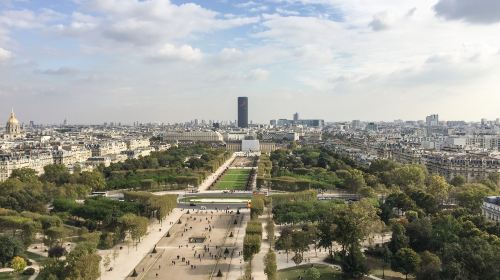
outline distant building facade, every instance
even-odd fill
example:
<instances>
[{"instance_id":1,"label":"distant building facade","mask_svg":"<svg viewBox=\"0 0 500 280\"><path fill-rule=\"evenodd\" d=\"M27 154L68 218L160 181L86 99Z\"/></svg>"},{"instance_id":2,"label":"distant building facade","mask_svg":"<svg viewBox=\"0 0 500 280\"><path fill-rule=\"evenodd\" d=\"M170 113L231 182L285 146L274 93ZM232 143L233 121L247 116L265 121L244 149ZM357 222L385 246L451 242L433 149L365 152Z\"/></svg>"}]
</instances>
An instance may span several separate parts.
<instances>
[{"instance_id":1,"label":"distant building facade","mask_svg":"<svg viewBox=\"0 0 500 280\"><path fill-rule=\"evenodd\" d=\"M500 222L500 196L488 196L490 197L486 197L481 208L483 216L487 219L491 221L498 222L496 223Z\"/></svg>"},{"instance_id":2,"label":"distant building facade","mask_svg":"<svg viewBox=\"0 0 500 280\"><path fill-rule=\"evenodd\" d=\"M223 135L219 132L209 130L211 131L170 131L166 132L163 136L163 140L169 142L177 142L175 141L184 142L224 142Z\"/></svg>"}]
</instances>

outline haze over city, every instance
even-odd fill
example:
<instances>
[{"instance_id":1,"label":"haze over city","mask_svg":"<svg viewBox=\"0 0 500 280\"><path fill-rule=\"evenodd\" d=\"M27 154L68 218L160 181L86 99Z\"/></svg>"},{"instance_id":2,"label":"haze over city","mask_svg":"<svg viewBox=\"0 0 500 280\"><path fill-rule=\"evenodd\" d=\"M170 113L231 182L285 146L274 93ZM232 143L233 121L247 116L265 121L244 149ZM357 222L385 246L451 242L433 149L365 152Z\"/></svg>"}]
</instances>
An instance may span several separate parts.
<instances>
[{"instance_id":1,"label":"haze over city","mask_svg":"<svg viewBox=\"0 0 500 280\"><path fill-rule=\"evenodd\" d=\"M35 120L41 123L60 123L66 117L71 123L134 122L174 122L194 119L235 120L236 112L234 101L237 96L248 96L250 100L250 120L263 123L274 118L284 118L299 110L304 118L320 118L330 121L359 119L366 120L422 119L426 115L437 112L446 120L497 119L500 100L497 81L500 74L500 3L494 0L471 1L463 0L414 0L410 1L332 0L215 1L121 0L35 1L1 0L0 5L0 111L3 117L14 107L22 116L22 121Z\"/></svg>"}]
</instances>

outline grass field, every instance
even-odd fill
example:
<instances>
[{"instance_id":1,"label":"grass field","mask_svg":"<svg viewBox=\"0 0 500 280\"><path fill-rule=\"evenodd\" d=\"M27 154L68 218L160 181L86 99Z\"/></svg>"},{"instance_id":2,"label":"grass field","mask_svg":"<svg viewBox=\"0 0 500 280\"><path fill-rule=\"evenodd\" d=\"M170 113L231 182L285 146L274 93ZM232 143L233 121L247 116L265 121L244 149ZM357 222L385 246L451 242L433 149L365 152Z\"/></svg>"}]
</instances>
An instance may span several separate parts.
<instances>
[{"instance_id":1,"label":"grass field","mask_svg":"<svg viewBox=\"0 0 500 280\"><path fill-rule=\"evenodd\" d=\"M305 265L301 265L296 267L292 267L281 270L278 271L278 279L283 280L296 280L300 276L304 276L304 271L311 267L311 264L307 264ZM330 266L318 264L314 264L314 267L318 269L321 274L320 280L330 280L341 279L341 273L336 271Z\"/></svg>"},{"instance_id":2,"label":"grass field","mask_svg":"<svg viewBox=\"0 0 500 280\"><path fill-rule=\"evenodd\" d=\"M228 169L223 176L215 185L215 189L240 190L244 190L251 170L247 169Z\"/></svg>"},{"instance_id":3,"label":"grass field","mask_svg":"<svg viewBox=\"0 0 500 280\"><path fill-rule=\"evenodd\" d=\"M385 274L385 279L392 280L400 280L405 279L405 277L402 273L396 272L390 269L390 265L386 263L384 273L382 268L384 265L382 260L368 256L367 259L367 263L370 270L370 273L376 276L381 278L383 274L384 276ZM408 279L415 279L412 275L408 275Z\"/></svg>"},{"instance_id":4,"label":"grass field","mask_svg":"<svg viewBox=\"0 0 500 280\"><path fill-rule=\"evenodd\" d=\"M25 253L28 258L31 259L35 260L37 262L41 265L42 265L44 261L48 259L47 257L27 251Z\"/></svg>"},{"instance_id":5,"label":"grass field","mask_svg":"<svg viewBox=\"0 0 500 280\"><path fill-rule=\"evenodd\" d=\"M0 280L25 280L29 279L30 276L23 275L16 273L11 273L3 272L1 273L0 274Z\"/></svg>"}]
</instances>

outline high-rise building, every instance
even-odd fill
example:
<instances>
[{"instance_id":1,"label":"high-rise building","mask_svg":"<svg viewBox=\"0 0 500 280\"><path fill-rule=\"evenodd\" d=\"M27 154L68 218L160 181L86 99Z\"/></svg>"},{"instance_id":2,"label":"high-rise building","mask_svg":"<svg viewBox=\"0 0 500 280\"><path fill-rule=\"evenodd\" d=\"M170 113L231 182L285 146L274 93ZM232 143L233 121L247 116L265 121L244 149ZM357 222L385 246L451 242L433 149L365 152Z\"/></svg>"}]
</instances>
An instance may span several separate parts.
<instances>
[{"instance_id":1,"label":"high-rise building","mask_svg":"<svg viewBox=\"0 0 500 280\"><path fill-rule=\"evenodd\" d=\"M248 97L238 97L238 127L243 128L248 128Z\"/></svg>"},{"instance_id":2,"label":"high-rise building","mask_svg":"<svg viewBox=\"0 0 500 280\"><path fill-rule=\"evenodd\" d=\"M439 116L436 114L432 114L434 115L427 116L426 119L426 125L429 126L438 126L439 124Z\"/></svg>"},{"instance_id":3,"label":"high-rise building","mask_svg":"<svg viewBox=\"0 0 500 280\"><path fill-rule=\"evenodd\" d=\"M297 112L293 114L293 119L296 123L299 119L299 113Z\"/></svg>"}]
</instances>

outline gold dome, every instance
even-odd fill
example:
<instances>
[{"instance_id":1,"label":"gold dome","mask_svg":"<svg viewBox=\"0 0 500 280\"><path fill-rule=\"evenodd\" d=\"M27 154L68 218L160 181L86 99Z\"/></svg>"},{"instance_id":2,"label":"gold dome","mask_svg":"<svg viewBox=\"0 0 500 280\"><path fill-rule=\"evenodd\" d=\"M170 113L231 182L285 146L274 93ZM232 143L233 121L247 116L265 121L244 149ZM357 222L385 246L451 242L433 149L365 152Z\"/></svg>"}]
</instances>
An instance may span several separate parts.
<instances>
[{"instance_id":1,"label":"gold dome","mask_svg":"<svg viewBox=\"0 0 500 280\"><path fill-rule=\"evenodd\" d=\"M10 115L9 119L7 123L9 125L18 125L19 123L19 122L15 116L14 112L12 111Z\"/></svg>"}]
</instances>

